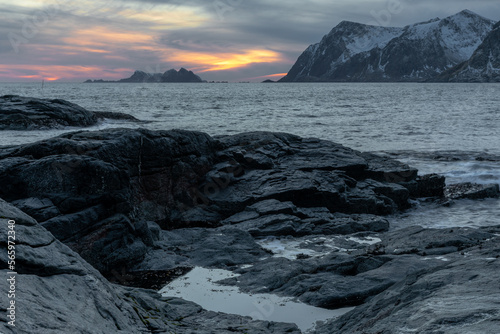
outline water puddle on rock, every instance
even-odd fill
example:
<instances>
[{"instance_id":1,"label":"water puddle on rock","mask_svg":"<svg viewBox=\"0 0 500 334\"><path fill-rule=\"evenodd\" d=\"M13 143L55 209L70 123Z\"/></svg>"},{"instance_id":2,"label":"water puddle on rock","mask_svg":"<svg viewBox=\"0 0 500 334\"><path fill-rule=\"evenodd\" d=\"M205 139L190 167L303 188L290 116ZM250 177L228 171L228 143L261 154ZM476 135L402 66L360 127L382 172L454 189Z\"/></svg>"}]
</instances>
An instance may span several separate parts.
<instances>
[{"instance_id":1,"label":"water puddle on rock","mask_svg":"<svg viewBox=\"0 0 500 334\"><path fill-rule=\"evenodd\" d=\"M332 252L345 252L352 251L356 249L381 242L380 238L369 236L359 237L341 236L308 236L299 238L285 237L268 237L256 241L262 247L272 252L274 257L281 257L293 260L300 258L313 257L320 257Z\"/></svg>"},{"instance_id":2,"label":"water puddle on rock","mask_svg":"<svg viewBox=\"0 0 500 334\"><path fill-rule=\"evenodd\" d=\"M314 328L317 321L324 321L343 315L354 308L347 308L330 310L314 307L295 301L291 298L285 298L270 294L247 294L242 292L236 287L220 285L216 281L239 276L240 275L224 270L196 267L187 274L173 281L159 291L164 297L179 297L196 303L208 310L212 311L249 316L256 320L295 323L304 332Z\"/></svg>"}]
</instances>

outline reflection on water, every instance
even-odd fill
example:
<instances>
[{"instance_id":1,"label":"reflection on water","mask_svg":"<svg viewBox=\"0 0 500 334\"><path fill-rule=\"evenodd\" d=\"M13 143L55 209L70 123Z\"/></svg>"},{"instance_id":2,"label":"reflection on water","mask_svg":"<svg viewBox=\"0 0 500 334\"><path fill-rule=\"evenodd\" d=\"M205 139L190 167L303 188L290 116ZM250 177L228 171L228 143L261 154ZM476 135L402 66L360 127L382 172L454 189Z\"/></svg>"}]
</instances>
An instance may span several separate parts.
<instances>
[{"instance_id":1,"label":"reflection on water","mask_svg":"<svg viewBox=\"0 0 500 334\"><path fill-rule=\"evenodd\" d=\"M220 285L215 282L229 278L237 278L238 275L226 270L200 268L196 267L189 273L175 280L159 291L163 296L180 297L198 304L207 310L249 316L256 320L262 320L280 322L296 323L301 330L305 331L314 327L317 321L324 321L344 314L354 308L344 308L336 310L329 310L315 307L294 301L290 298L285 298L270 294L248 294L240 292L236 287Z\"/></svg>"}]
</instances>

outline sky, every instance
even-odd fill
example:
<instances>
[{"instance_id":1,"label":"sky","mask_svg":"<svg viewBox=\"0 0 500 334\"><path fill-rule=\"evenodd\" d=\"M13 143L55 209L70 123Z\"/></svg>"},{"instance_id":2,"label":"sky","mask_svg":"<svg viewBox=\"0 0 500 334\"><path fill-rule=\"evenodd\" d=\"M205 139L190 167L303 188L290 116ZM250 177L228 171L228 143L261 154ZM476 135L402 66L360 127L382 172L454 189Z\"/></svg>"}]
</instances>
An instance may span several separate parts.
<instances>
[{"instance_id":1,"label":"sky","mask_svg":"<svg viewBox=\"0 0 500 334\"><path fill-rule=\"evenodd\" d=\"M368 24L390 26L404 26L438 17L442 18L467 9L496 21L500 21L500 0L494 0L328 0L183 0L0 0L0 82L54 81L79 82L89 79L113 80L130 77L135 69L151 73L162 73L172 68L187 68L209 81L261 81L267 79L278 79L285 75L306 47L317 42L341 21L346 20Z\"/></svg>"}]
</instances>

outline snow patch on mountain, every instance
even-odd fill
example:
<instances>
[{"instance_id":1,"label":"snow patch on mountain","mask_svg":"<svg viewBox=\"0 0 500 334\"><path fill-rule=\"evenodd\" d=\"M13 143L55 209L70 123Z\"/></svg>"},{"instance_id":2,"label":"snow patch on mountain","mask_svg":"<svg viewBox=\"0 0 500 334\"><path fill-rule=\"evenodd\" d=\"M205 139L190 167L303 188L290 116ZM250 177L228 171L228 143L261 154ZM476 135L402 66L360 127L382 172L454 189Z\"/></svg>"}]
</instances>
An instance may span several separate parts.
<instances>
[{"instance_id":1,"label":"snow patch on mountain","mask_svg":"<svg viewBox=\"0 0 500 334\"><path fill-rule=\"evenodd\" d=\"M442 19L437 18L401 28L364 25L359 23L344 21L331 30L319 43L309 46L299 58L288 74L282 81L417 81L429 79L469 59L492 29L495 22L478 15L468 10L465 10L452 16Z\"/></svg>"},{"instance_id":2,"label":"snow patch on mountain","mask_svg":"<svg viewBox=\"0 0 500 334\"><path fill-rule=\"evenodd\" d=\"M464 11L443 20L440 26L441 45L445 48L448 57L458 63L468 60L479 46L491 30L495 22L478 15L465 9Z\"/></svg>"},{"instance_id":3,"label":"snow patch on mountain","mask_svg":"<svg viewBox=\"0 0 500 334\"><path fill-rule=\"evenodd\" d=\"M366 29L361 32L351 33L347 32L341 38L344 41L348 57L377 48L383 49L392 39L401 35L404 29L400 28L374 26L366 26Z\"/></svg>"}]
</instances>

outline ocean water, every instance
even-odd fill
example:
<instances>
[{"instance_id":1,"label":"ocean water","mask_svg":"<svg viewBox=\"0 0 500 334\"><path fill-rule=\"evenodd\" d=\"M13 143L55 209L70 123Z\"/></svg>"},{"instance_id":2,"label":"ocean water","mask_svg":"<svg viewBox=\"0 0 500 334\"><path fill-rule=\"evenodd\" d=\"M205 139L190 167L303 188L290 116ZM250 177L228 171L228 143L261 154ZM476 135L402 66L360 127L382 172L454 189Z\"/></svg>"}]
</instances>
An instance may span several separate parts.
<instances>
[{"instance_id":1,"label":"ocean water","mask_svg":"<svg viewBox=\"0 0 500 334\"><path fill-rule=\"evenodd\" d=\"M146 122L138 124L126 121L107 121L84 130L95 130L116 127L143 127L155 130L182 129L202 131L212 135L223 135L251 131L283 131L306 137L316 137L337 142L352 148L390 156L418 168L421 174L438 173L446 176L449 184L461 182L500 183L500 84L370 84L366 83L288 84L80 84L46 83L43 88L41 84L0 84L0 95L9 94L47 98L61 98L95 111L109 111L126 113ZM166 296L175 296L194 301L210 310L230 312L265 320L295 322L304 330L314 325L315 321L337 316L349 310L320 310L289 300L270 295L247 295L234 288L214 284L216 280L235 275L229 272L196 268L192 273L178 279L160 291ZM449 207L423 201L415 202L413 208L406 212L388 217L393 229L416 225L435 228L447 228L459 226L474 227L500 225L500 198L476 201L460 200ZM285 238L259 241L263 247L272 250L275 256L294 258L299 252L321 257L321 252L303 247L304 240ZM0 131L1 146L28 143L81 129L63 128L54 130L34 131ZM333 236L320 242L327 247L323 251L334 249L346 252ZM351 238L353 242L369 244L379 241L374 236L361 239ZM317 241L313 236L305 241L313 244Z\"/></svg>"},{"instance_id":2,"label":"ocean water","mask_svg":"<svg viewBox=\"0 0 500 334\"><path fill-rule=\"evenodd\" d=\"M47 98L62 98L78 104L90 110L120 112L130 114L146 122L139 124L126 121L106 121L87 130L94 130L112 127L144 127L155 130L182 129L202 131L212 135L221 135L252 131L283 131L306 137L315 137L334 141L355 149L389 155L419 169L421 174L438 173L445 175L449 184L461 182L500 183L500 84L335 83L245 84L118 84L50 83L16 84L0 83L0 95L9 94ZM500 225L500 200L486 200L482 201L459 201L449 209L420 203L413 210L397 217L392 221L395 228L416 224L432 227ZM63 128L64 129L25 132L15 131L1 131L2 146L32 142L79 129Z\"/></svg>"}]
</instances>

